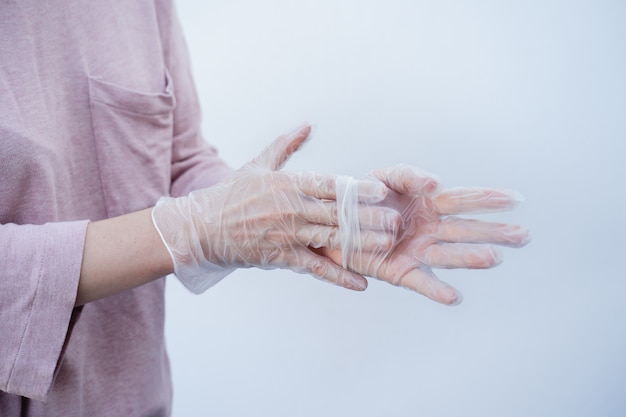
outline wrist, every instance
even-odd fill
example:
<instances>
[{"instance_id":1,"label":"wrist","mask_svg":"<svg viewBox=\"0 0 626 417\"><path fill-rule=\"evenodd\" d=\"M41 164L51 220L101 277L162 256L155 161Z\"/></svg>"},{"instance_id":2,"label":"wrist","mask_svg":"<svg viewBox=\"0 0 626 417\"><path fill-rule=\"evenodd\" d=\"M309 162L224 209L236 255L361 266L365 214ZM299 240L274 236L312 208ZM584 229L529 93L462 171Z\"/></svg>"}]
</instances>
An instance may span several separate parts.
<instances>
[{"instance_id":1,"label":"wrist","mask_svg":"<svg viewBox=\"0 0 626 417\"><path fill-rule=\"evenodd\" d=\"M117 217L91 223L87 227L81 272L76 303L78 305L124 291L147 283L173 272L174 267L170 256L151 220L150 214L151 208Z\"/></svg>"}]
</instances>

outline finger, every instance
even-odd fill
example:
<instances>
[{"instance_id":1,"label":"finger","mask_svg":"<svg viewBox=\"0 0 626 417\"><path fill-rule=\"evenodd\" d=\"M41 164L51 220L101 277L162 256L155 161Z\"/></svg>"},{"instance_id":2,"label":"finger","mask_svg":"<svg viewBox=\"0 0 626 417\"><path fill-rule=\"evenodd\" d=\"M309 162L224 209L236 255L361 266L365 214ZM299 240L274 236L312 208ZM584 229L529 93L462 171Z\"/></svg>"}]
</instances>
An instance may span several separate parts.
<instances>
[{"instance_id":1,"label":"finger","mask_svg":"<svg viewBox=\"0 0 626 417\"><path fill-rule=\"evenodd\" d=\"M445 243L443 244L435 244L428 247L425 251L422 261L430 267L439 268L458 268L481 269L491 268L500 264L503 259L498 249L490 245L453 244Z\"/></svg>"},{"instance_id":2,"label":"finger","mask_svg":"<svg viewBox=\"0 0 626 417\"><path fill-rule=\"evenodd\" d=\"M425 195L427 196L435 194L441 187L441 183L437 176L419 168L404 164L400 164L392 167L374 170L372 174L384 183L389 188L401 194L418 195Z\"/></svg>"},{"instance_id":3,"label":"finger","mask_svg":"<svg viewBox=\"0 0 626 417\"><path fill-rule=\"evenodd\" d=\"M460 292L448 284L442 281L428 268L412 269L403 276L400 282L401 287L417 292L437 302L447 305L459 305L462 301L462 296Z\"/></svg>"},{"instance_id":4,"label":"finger","mask_svg":"<svg viewBox=\"0 0 626 417\"><path fill-rule=\"evenodd\" d=\"M448 284L438 279L431 269L426 267L407 270L401 267L397 268L393 265L382 266L377 262L370 260L367 264L366 269L359 269L358 272L369 276L376 277L393 285L398 286L420 293L433 300L446 305L456 305L461 303L462 299L461 293ZM342 255L340 250L331 250L323 247L319 252L338 263L342 261Z\"/></svg>"},{"instance_id":5,"label":"finger","mask_svg":"<svg viewBox=\"0 0 626 417\"><path fill-rule=\"evenodd\" d=\"M521 247L527 244L531 239L529 231L521 226L508 224L487 222L471 219L464 219L450 216L444 219L441 223L434 237L441 241L453 243L488 243L517 248Z\"/></svg>"},{"instance_id":6,"label":"finger","mask_svg":"<svg viewBox=\"0 0 626 417\"><path fill-rule=\"evenodd\" d=\"M381 280L386 280L380 276L381 271L388 269L383 265L386 258L387 252L375 249L372 251L361 251L360 255L353 255L348 263L350 271L366 276L374 277ZM321 247L312 249L316 253L328 258L338 265L343 264L343 254L341 249L332 249L328 247ZM389 282L395 285L399 285L400 276L398 276L398 282L394 283L390 281Z\"/></svg>"},{"instance_id":7,"label":"finger","mask_svg":"<svg viewBox=\"0 0 626 417\"><path fill-rule=\"evenodd\" d=\"M248 165L269 169L273 171L280 170L292 154L299 150L309 137L311 132L311 128L308 124L304 124L296 129L277 138L254 159Z\"/></svg>"},{"instance_id":8,"label":"finger","mask_svg":"<svg viewBox=\"0 0 626 417\"><path fill-rule=\"evenodd\" d=\"M331 249L341 249L341 237L339 228L334 226L307 225L298 229L296 233L297 240L304 245L314 248L320 248L325 247ZM395 234L379 231L362 230L360 233L360 246L362 251L372 252L379 251L387 251L391 250L395 242Z\"/></svg>"},{"instance_id":9,"label":"finger","mask_svg":"<svg viewBox=\"0 0 626 417\"><path fill-rule=\"evenodd\" d=\"M494 212L510 210L514 209L519 203L523 201L523 196L517 192L512 190L495 189L475 187L459 187L446 190L436 197L434 199L436 206L441 214L473 214Z\"/></svg>"},{"instance_id":10,"label":"finger","mask_svg":"<svg viewBox=\"0 0 626 417\"><path fill-rule=\"evenodd\" d=\"M360 230L374 230L390 232L395 236L399 231L403 223L402 217L400 213L392 208L384 207L358 206L358 217Z\"/></svg>"},{"instance_id":11,"label":"finger","mask_svg":"<svg viewBox=\"0 0 626 417\"><path fill-rule=\"evenodd\" d=\"M402 217L399 212L391 208L380 206L381 207L357 205L358 227L362 230L375 230L384 231L397 234L402 224ZM302 201L302 206L300 212L302 219L314 225L322 225L335 226L339 225L338 214L338 204L333 201L323 201L312 199L307 199ZM356 228L357 225L349 225Z\"/></svg>"},{"instance_id":12,"label":"finger","mask_svg":"<svg viewBox=\"0 0 626 417\"><path fill-rule=\"evenodd\" d=\"M376 203L382 201L386 196L388 191L386 187L378 181L368 180L358 180L350 177L330 175L323 175L305 172L298 172L296 173L290 173L292 183L301 191L306 195L320 199L336 200L337 194L337 182L348 181L347 178L351 179L350 187L355 187L359 202Z\"/></svg>"},{"instance_id":13,"label":"finger","mask_svg":"<svg viewBox=\"0 0 626 417\"><path fill-rule=\"evenodd\" d=\"M306 273L325 281L330 282L348 289L359 291L364 291L367 287L367 280L361 275L345 269L341 267L326 257L321 256L306 248L302 247L295 248L296 255L289 266L289 268L298 273Z\"/></svg>"}]
</instances>

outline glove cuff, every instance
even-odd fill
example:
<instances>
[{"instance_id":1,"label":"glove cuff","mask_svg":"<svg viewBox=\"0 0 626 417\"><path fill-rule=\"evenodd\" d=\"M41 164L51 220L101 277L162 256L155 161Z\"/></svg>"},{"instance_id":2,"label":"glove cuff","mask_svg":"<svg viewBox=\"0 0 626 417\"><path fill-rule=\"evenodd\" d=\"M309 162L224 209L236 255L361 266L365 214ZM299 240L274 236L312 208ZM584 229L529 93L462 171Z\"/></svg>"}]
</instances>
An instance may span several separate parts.
<instances>
[{"instance_id":1,"label":"glove cuff","mask_svg":"<svg viewBox=\"0 0 626 417\"><path fill-rule=\"evenodd\" d=\"M171 258L174 266L174 274L185 287L195 294L203 293L237 268L225 267L211 263L205 259L199 239L190 219L187 219L185 209L186 197L175 198L169 197L162 197L157 202L151 213L152 222L157 231Z\"/></svg>"}]
</instances>

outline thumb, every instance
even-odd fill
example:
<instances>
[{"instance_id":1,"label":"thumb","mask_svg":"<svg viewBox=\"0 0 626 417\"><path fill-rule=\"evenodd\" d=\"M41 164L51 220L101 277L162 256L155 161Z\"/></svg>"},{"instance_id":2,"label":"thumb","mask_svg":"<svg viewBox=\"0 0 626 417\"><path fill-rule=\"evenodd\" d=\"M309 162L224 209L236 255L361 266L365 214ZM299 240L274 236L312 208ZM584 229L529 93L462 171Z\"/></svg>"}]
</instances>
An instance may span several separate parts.
<instances>
[{"instance_id":1,"label":"thumb","mask_svg":"<svg viewBox=\"0 0 626 417\"><path fill-rule=\"evenodd\" d=\"M311 130L310 124L305 124L290 132L282 135L276 139L257 156L248 165L256 167L265 168L274 171L281 169L292 154L299 150L309 137Z\"/></svg>"},{"instance_id":2,"label":"thumb","mask_svg":"<svg viewBox=\"0 0 626 417\"><path fill-rule=\"evenodd\" d=\"M401 194L406 194L415 196L422 195L430 196L440 191L441 187L441 183L437 176L419 168L404 164L399 164L392 167L374 170L372 174L389 188Z\"/></svg>"}]
</instances>

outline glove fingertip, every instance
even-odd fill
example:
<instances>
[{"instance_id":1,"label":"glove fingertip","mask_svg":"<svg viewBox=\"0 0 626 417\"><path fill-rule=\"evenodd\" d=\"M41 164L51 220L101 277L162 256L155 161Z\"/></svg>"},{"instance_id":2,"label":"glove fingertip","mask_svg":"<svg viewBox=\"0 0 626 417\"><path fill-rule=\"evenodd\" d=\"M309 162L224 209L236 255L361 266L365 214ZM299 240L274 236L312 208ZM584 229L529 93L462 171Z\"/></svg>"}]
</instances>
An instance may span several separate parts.
<instances>
[{"instance_id":1,"label":"glove fingertip","mask_svg":"<svg viewBox=\"0 0 626 417\"><path fill-rule=\"evenodd\" d=\"M438 288L431 294L423 294L435 301L441 304L448 306L455 306L461 304L463 300L462 294L455 288L446 283L441 282L442 285Z\"/></svg>"},{"instance_id":2,"label":"glove fingertip","mask_svg":"<svg viewBox=\"0 0 626 417\"><path fill-rule=\"evenodd\" d=\"M448 287L452 290L452 293L447 297L446 298L444 304L448 305L449 306L456 306L462 303L463 299L463 295L457 290L452 287Z\"/></svg>"},{"instance_id":3,"label":"glove fingertip","mask_svg":"<svg viewBox=\"0 0 626 417\"><path fill-rule=\"evenodd\" d=\"M260 167L272 170L277 170L281 169L290 157L297 151L301 149L304 144L309 139L312 128L308 123L303 123L297 128L286 134L282 135L276 139L255 158L248 165Z\"/></svg>"},{"instance_id":4,"label":"glove fingertip","mask_svg":"<svg viewBox=\"0 0 626 417\"><path fill-rule=\"evenodd\" d=\"M366 278L359 274L351 271L345 270L341 270L338 278L336 282L339 285L345 288L356 291L362 291L366 290L368 286L368 282Z\"/></svg>"}]
</instances>

